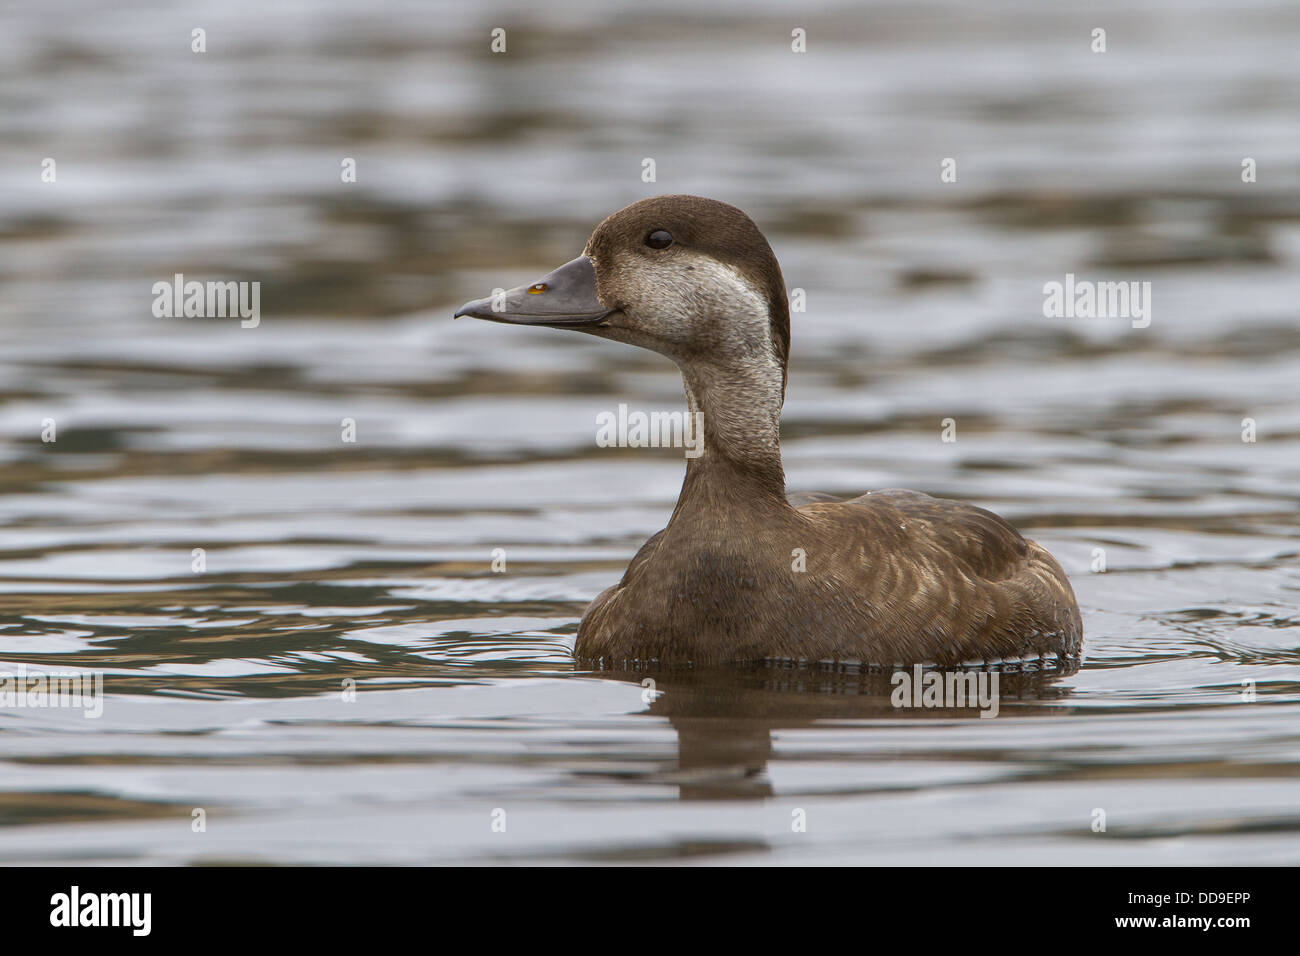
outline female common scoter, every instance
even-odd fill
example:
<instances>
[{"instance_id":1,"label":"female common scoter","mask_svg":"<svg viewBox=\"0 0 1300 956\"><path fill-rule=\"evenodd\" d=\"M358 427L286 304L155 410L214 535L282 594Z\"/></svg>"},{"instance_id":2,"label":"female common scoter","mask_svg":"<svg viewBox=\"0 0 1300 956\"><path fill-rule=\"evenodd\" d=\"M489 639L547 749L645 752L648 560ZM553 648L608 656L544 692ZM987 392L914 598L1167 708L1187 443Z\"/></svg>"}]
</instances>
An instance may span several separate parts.
<instances>
[{"instance_id":1,"label":"female common scoter","mask_svg":"<svg viewBox=\"0 0 1300 956\"><path fill-rule=\"evenodd\" d=\"M582 255L530 285L467 303L455 313L508 324L567 328L653 350L671 358L681 369L689 411L703 413L704 453L688 460L683 487L668 526L640 548L621 581L596 597L581 619L574 655L609 666L642 663L705 665L745 661L828 661L886 666L927 662L945 666L1045 658L1048 665L1077 659L1082 643L1082 622L1070 584L1055 559L997 515L969 504L891 488L843 502L821 495L787 498L778 442L789 348L789 311L781 269L766 239L745 212L716 200L676 194L639 201L610 216L594 230Z\"/></svg>"}]
</instances>

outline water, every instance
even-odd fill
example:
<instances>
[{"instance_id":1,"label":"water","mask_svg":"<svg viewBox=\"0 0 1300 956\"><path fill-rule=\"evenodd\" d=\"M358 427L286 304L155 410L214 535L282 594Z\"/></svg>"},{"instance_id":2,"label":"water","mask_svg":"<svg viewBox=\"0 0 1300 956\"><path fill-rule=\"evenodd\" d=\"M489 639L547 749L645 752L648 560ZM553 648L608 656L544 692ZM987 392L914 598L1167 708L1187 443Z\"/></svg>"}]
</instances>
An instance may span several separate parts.
<instances>
[{"instance_id":1,"label":"water","mask_svg":"<svg viewBox=\"0 0 1300 956\"><path fill-rule=\"evenodd\" d=\"M1288 3L1100 3L1068 13L1032 3L832 6L793 22L780 4L707 14L695 4L570 4L547 14L501 4L281 4L8 6L0 13L0 664L101 673L107 696L98 720L69 709L0 709L0 861L96 863L1295 863L1300 861L1300 270L1300 11ZM1059 556L1085 613L1085 665L1061 680L1007 687L998 717L891 709L879 685L817 673L657 676L658 700L632 675L576 670L569 656L580 611L668 517L684 470L679 451L596 448L595 415L618 407L680 409L680 382L665 359L570 334L448 320L461 300L532 279L576 254L596 220L638 197L677 190L741 204L762 224L809 311L797 316L783 442L790 488L854 494L895 485L967 499L1004 514ZM151 284L176 274L262 281L263 323L153 318ZM1066 275L1153 283L1153 321L1043 318L1042 286ZM486 52L490 27L508 28L508 55ZM808 29L809 53L789 53L791 27ZM1088 51L1090 29L1108 28L1109 53ZM958 182L938 183L939 160L958 159ZM208 53L189 52L192 27L208 30ZM1258 183L1240 182L1243 156L1258 160ZM358 183L339 182L346 156L358 159ZM57 159L57 183L39 181L44 156ZM641 183L642 158L656 159L658 182ZM957 443L938 440L946 417L957 420Z\"/></svg>"}]
</instances>

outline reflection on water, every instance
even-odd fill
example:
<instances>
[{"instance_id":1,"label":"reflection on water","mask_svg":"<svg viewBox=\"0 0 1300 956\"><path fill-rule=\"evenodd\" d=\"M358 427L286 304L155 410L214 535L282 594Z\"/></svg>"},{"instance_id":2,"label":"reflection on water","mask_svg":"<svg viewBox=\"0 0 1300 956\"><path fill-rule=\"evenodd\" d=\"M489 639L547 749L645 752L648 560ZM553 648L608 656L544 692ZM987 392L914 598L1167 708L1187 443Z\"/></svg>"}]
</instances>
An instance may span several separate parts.
<instances>
[{"instance_id":1,"label":"reflection on water","mask_svg":"<svg viewBox=\"0 0 1300 956\"><path fill-rule=\"evenodd\" d=\"M746 666L737 668L669 671L651 679L637 673L612 673L605 676L641 682L650 714L667 719L677 734L678 761L676 775L680 798L733 800L776 796L767 773L774 734L784 730L812 728L829 721L897 720L904 717L944 720L997 717L1003 703L1018 705L1012 713L1023 716L1035 713L1033 702L1061 701L1071 691L1058 680L1071 671L1047 673L998 673L996 668L975 675L984 682L997 673L997 683L982 683L978 697L970 683L970 696L943 698L939 692L924 704L917 684L916 696L900 694L905 684L892 673L793 665L781 666Z\"/></svg>"},{"instance_id":2,"label":"reflection on water","mask_svg":"<svg viewBox=\"0 0 1300 956\"><path fill-rule=\"evenodd\" d=\"M392 3L361 13L340 2L205 8L208 53L188 52L195 15L155 3L55 17L38 4L0 11L0 664L106 675L103 717L57 708L0 708L0 860L27 862L292 862L1185 863L1300 862L1300 331L1299 9L1269 0L1191 6L1172 21L1159 3L1094 2L1084 14L1020 0L973 12L958 4L832 5L806 18L808 54L791 54L785 5L748 5L743 19L686 4L572 3L546 15L508 6ZM679 451L597 448L596 415L615 408L680 409L680 383L667 361L578 336L449 321L453 306L574 256L599 218L641 196L675 190L716 195L754 214L809 308L796 316L783 442L790 487L851 495L891 485L967 499L1003 513L1061 558L1085 611L1086 659L1076 674L1002 676L999 714L890 706L888 677L801 670L595 674L571 663L578 615L670 514L683 469ZM261 281L262 324L152 317L152 284L175 275ZM1042 288L1067 276L1153 283L1153 321L1045 319ZM1110 52L1087 50L1093 21L1108 25ZM492 58L487 30L509 29L509 54ZM938 182L942 158L958 159L957 183ZM939 442L940 421L953 417L960 440ZM1242 157L1258 161L1258 182L1241 182ZM358 182L340 182L343 158L357 159ZM641 182L642 158L656 159L658 182ZM44 157L57 160L57 182L39 180Z\"/></svg>"}]
</instances>

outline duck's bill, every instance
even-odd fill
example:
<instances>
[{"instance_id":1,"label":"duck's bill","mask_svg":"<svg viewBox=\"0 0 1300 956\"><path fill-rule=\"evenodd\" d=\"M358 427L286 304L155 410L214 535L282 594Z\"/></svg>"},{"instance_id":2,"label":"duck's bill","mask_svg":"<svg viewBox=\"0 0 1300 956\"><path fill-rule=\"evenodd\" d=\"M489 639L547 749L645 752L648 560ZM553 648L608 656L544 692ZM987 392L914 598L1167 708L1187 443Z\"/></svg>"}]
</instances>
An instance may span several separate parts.
<instances>
[{"instance_id":1,"label":"duck's bill","mask_svg":"<svg viewBox=\"0 0 1300 956\"><path fill-rule=\"evenodd\" d=\"M597 297L595 268L591 258L580 256L546 275L531 285L518 287L493 296L467 302L456 311L454 317L467 316L504 323L535 326L580 327L600 322L615 310L604 306Z\"/></svg>"}]
</instances>

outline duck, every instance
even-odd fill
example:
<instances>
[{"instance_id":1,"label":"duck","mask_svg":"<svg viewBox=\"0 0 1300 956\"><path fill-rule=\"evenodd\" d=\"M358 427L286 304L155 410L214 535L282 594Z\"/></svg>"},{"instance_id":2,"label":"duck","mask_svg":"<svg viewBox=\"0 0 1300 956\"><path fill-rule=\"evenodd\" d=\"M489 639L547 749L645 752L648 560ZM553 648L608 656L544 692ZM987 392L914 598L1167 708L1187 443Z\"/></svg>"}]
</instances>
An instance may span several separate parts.
<instances>
[{"instance_id":1,"label":"duck","mask_svg":"<svg viewBox=\"0 0 1300 956\"><path fill-rule=\"evenodd\" d=\"M972 504L902 489L882 489L846 500L827 494L787 495L779 438L790 348L790 310L781 266L763 233L745 211L718 200L690 195L664 195L636 201L597 224L581 255L532 283L465 303L454 314L498 323L565 329L657 352L675 363L681 374L688 413L703 424L703 453L687 458L682 489L666 527L640 547L619 581L596 596L580 619L573 656L598 667L814 663L861 667L1022 665L1045 669L1078 661L1082 647L1082 618L1068 577L1054 557L999 516Z\"/></svg>"}]
</instances>

